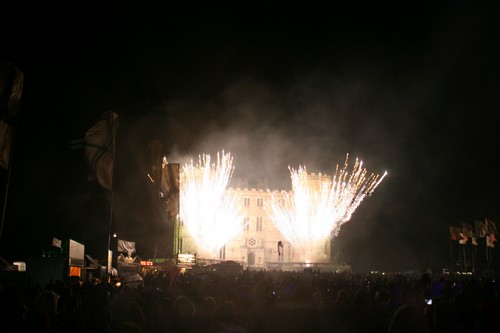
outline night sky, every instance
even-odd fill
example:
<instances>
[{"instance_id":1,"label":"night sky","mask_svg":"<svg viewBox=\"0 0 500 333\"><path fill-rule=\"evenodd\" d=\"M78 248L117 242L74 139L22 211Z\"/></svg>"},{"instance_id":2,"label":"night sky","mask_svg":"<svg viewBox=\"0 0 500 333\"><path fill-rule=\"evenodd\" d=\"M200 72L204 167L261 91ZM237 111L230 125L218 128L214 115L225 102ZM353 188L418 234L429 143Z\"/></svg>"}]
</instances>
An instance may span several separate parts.
<instances>
[{"instance_id":1,"label":"night sky","mask_svg":"<svg viewBox=\"0 0 500 333\"><path fill-rule=\"evenodd\" d=\"M21 260L51 248L52 237L75 240L85 245L86 253L101 259L106 253L110 212L120 238L136 242L138 256L152 258L156 228L152 202L154 194L147 176L150 166L149 144L154 140L162 141L168 161L182 163L203 153L232 152L236 177L268 178L272 189L290 189L289 167L307 166L309 172L333 173L349 153L350 159L360 158L369 172L388 175L370 198L365 199L333 243L335 257L352 265L357 270L408 270L451 266L449 226L489 218L500 223L499 131L500 83L500 3L477 3L462 1L435 3L317 6L263 5L222 5L183 7L179 5L109 5L52 1L14 4L2 11L0 61L13 63L24 72L24 89L17 120L11 174L2 173L2 190L8 186L4 225L0 241L0 255L8 260ZM82 151L69 149L69 142L83 137L107 110L119 114L114 196L87 178L88 170Z\"/></svg>"}]
</instances>

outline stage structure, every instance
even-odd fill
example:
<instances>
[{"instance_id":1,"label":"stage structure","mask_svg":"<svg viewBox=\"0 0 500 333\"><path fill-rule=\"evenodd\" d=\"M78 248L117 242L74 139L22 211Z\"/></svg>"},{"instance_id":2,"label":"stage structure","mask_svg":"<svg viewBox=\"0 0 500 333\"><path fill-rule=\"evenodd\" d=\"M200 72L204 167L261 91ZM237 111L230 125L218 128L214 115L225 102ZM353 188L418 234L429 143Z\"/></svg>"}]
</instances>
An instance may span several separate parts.
<instances>
[{"instance_id":1,"label":"stage structure","mask_svg":"<svg viewBox=\"0 0 500 333\"><path fill-rule=\"evenodd\" d=\"M44 285L54 280L60 280L62 281L69 277L85 278L86 274L85 251L85 245L71 239L67 239L63 241L59 240L52 243L53 247L58 250L51 255L34 256L29 258L26 262L26 269L27 277L34 282Z\"/></svg>"}]
</instances>

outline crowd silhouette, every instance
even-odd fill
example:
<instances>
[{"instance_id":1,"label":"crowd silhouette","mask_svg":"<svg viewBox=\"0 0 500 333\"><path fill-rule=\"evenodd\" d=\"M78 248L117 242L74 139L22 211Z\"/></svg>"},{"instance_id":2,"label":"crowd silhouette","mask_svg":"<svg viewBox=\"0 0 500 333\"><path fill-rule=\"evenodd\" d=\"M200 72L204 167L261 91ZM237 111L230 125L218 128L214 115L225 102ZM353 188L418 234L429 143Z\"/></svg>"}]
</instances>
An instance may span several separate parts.
<instances>
[{"instance_id":1,"label":"crowd silhouette","mask_svg":"<svg viewBox=\"0 0 500 333\"><path fill-rule=\"evenodd\" d=\"M499 284L495 278L449 274L369 274L324 272L307 269L295 272L273 271L243 271L235 273L210 271L187 271L171 280L170 275L161 271L151 272L144 277L144 284L138 286L116 285L94 279L87 281L74 277L52 281L44 285L25 279L18 281L2 281L0 293L2 306L1 332L59 332L124 333L135 332L204 333L329 332L352 333L363 332L406 333L421 332L425 333L500 332Z\"/></svg>"}]
</instances>

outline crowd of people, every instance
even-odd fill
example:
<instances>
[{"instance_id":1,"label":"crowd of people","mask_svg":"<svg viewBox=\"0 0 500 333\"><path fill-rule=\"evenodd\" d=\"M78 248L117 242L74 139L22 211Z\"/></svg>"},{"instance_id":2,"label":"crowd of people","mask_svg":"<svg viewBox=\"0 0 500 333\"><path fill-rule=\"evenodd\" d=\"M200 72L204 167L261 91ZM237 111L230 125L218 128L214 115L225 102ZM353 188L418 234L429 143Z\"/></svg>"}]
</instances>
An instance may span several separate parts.
<instances>
[{"instance_id":1,"label":"crowd of people","mask_svg":"<svg viewBox=\"0 0 500 333\"><path fill-rule=\"evenodd\" d=\"M0 295L2 319L0 332L70 332L113 333L142 332L201 333L332 332L349 333L364 332L405 333L420 332L431 333L500 332L499 284L493 277L463 276L451 274L369 274L324 272L307 269L295 272L275 271L242 271L233 273L212 271L187 271L172 278L163 271L147 273L141 285L117 285L96 279L85 281L80 278L71 277L61 280L54 280L44 285L25 279L18 281L2 281Z\"/></svg>"}]
</instances>

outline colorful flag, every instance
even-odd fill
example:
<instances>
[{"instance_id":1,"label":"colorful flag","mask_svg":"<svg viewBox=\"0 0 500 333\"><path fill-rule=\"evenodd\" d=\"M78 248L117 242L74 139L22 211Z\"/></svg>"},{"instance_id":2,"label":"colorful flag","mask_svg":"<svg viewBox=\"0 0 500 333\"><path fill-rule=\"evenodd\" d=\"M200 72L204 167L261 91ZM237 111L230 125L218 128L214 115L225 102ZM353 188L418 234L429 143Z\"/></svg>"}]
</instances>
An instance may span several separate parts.
<instances>
[{"instance_id":1,"label":"colorful flag","mask_svg":"<svg viewBox=\"0 0 500 333\"><path fill-rule=\"evenodd\" d=\"M90 129L89 129L85 135L85 158L89 166L89 180L94 181L96 179L101 186L111 191L112 190L115 150L115 143L117 131L117 123L118 115L113 112L105 112L99 122Z\"/></svg>"},{"instance_id":2,"label":"colorful flag","mask_svg":"<svg viewBox=\"0 0 500 333\"><path fill-rule=\"evenodd\" d=\"M485 223L479 220L475 220L475 233L477 238L482 238L486 236L487 232Z\"/></svg>"},{"instance_id":3,"label":"colorful flag","mask_svg":"<svg viewBox=\"0 0 500 333\"><path fill-rule=\"evenodd\" d=\"M467 230L466 232L470 235L472 244L476 246L478 245L477 238L479 237L478 235L477 228L477 224L474 225L474 227L471 225L467 224L463 224L465 229Z\"/></svg>"},{"instance_id":4,"label":"colorful flag","mask_svg":"<svg viewBox=\"0 0 500 333\"><path fill-rule=\"evenodd\" d=\"M497 235L497 227L495 222L490 219L486 218L485 217L486 233L489 234L493 234Z\"/></svg>"},{"instance_id":5,"label":"colorful flag","mask_svg":"<svg viewBox=\"0 0 500 333\"><path fill-rule=\"evenodd\" d=\"M486 239L486 243L487 247L493 248L494 246L494 242L496 242L497 228L496 223L490 219L486 218L485 217L486 232L487 234Z\"/></svg>"},{"instance_id":6,"label":"colorful flag","mask_svg":"<svg viewBox=\"0 0 500 333\"><path fill-rule=\"evenodd\" d=\"M451 226L449 227L450 231L450 239L455 241L460 240L462 239L461 232L461 227Z\"/></svg>"},{"instance_id":7,"label":"colorful flag","mask_svg":"<svg viewBox=\"0 0 500 333\"><path fill-rule=\"evenodd\" d=\"M462 238L471 238L475 236L473 230L472 226L471 225L466 223L462 223Z\"/></svg>"},{"instance_id":8,"label":"colorful flag","mask_svg":"<svg viewBox=\"0 0 500 333\"><path fill-rule=\"evenodd\" d=\"M492 248L494 247L494 243L496 240L496 238L494 234L491 234L486 236L486 246Z\"/></svg>"},{"instance_id":9,"label":"colorful flag","mask_svg":"<svg viewBox=\"0 0 500 333\"><path fill-rule=\"evenodd\" d=\"M10 154L13 136L13 128L20 103L23 87L24 76L22 71L13 64L0 63L0 68L0 167L7 169L9 168L10 158Z\"/></svg>"}]
</instances>

